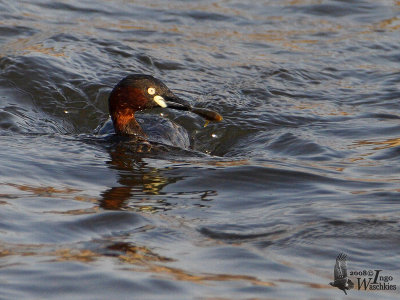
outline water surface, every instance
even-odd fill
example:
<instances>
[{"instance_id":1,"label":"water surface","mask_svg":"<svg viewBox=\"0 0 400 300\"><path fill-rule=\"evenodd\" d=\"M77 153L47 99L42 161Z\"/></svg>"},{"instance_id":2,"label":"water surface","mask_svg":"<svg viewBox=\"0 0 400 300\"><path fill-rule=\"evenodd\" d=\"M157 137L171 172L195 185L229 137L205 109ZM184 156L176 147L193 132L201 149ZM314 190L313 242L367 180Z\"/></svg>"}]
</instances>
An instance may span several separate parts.
<instances>
[{"instance_id":1,"label":"water surface","mask_svg":"<svg viewBox=\"0 0 400 300\"><path fill-rule=\"evenodd\" d=\"M344 297L344 292L330 286L336 256L342 251L348 254L348 270L383 270L383 275L391 275L397 291L364 291L356 289L348 292L353 299L395 299L400 288L399 158L400 150L400 49L399 44L400 6L398 1L205 1L179 1L65 0L55 1L0 1L0 281L0 299L125 299L138 298L181 299L328 299ZM164 110L163 114L186 128L193 138L193 150L166 148L154 155L136 153L130 144L96 134L96 128L108 118L107 97L113 86L129 73L147 73L163 80L174 92L197 106L217 110L224 116L224 121L203 127L205 121L193 114Z\"/></svg>"}]
</instances>

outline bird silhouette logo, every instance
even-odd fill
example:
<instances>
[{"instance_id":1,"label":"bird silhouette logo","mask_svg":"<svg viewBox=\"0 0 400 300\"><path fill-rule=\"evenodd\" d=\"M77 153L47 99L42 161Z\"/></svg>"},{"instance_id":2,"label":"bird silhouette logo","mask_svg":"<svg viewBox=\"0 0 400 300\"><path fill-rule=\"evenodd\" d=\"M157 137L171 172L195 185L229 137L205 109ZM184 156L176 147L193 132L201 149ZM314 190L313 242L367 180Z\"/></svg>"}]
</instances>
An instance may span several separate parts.
<instances>
[{"instance_id":1,"label":"bird silhouette logo","mask_svg":"<svg viewBox=\"0 0 400 300\"><path fill-rule=\"evenodd\" d=\"M331 284L330 285L338 288L344 291L345 294L348 295L347 294L346 290L350 290L350 289L354 288L354 283L348 278L347 271L347 255L343 253L341 253L336 257L336 262L334 268L334 281L329 283Z\"/></svg>"}]
</instances>

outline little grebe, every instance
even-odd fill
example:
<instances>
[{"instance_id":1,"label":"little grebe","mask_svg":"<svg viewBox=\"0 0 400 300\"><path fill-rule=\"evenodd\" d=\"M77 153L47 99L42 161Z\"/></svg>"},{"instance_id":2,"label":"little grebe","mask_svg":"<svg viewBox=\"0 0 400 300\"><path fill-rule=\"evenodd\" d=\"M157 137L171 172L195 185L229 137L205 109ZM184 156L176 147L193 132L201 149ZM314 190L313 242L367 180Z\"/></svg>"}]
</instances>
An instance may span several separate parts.
<instances>
[{"instance_id":1,"label":"little grebe","mask_svg":"<svg viewBox=\"0 0 400 300\"><path fill-rule=\"evenodd\" d=\"M145 126L149 119L145 120L144 124L140 125L135 118L135 112L157 107L178 109L179 110L190 111L199 115L209 121L222 121L222 116L215 112L207 109L193 107L186 101L178 97L164 84L159 80L150 75L136 74L132 74L121 80L113 89L109 97L109 110L116 135L129 136L137 136L145 139L149 139L149 133L153 135L155 130L149 129ZM165 125L172 126L176 131L180 127L164 118L162 121L157 121ZM185 148L189 142L185 142L184 144ZM178 134L182 135L182 128ZM169 132L169 137L171 136L172 132Z\"/></svg>"}]
</instances>

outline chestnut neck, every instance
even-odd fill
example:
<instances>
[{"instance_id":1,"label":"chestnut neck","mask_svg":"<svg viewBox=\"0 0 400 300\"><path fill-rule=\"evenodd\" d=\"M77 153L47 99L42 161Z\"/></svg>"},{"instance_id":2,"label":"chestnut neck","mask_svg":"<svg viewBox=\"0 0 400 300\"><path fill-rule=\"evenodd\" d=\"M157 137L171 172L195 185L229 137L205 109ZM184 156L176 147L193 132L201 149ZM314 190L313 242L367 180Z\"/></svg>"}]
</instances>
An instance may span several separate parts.
<instances>
[{"instance_id":1,"label":"chestnut neck","mask_svg":"<svg viewBox=\"0 0 400 300\"><path fill-rule=\"evenodd\" d=\"M129 109L125 109L123 110L112 113L111 112L111 116L113 123L115 131L118 135L127 136L131 135L140 136L146 138L147 136L135 118L135 113L133 110Z\"/></svg>"},{"instance_id":2,"label":"chestnut neck","mask_svg":"<svg viewBox=\"0 0 400 300\"><path fill-rule=\"evenodd\" d=\"M118 135L129 136L134 135L146 138L147 137L143 130L136 120L135 117L135 112L141 110L145 107L147 101L146 97L142 94L141 90L121 82L112 91L109 98L109 110L113 123L115 131Z\"/></svg>"}]
</instances>

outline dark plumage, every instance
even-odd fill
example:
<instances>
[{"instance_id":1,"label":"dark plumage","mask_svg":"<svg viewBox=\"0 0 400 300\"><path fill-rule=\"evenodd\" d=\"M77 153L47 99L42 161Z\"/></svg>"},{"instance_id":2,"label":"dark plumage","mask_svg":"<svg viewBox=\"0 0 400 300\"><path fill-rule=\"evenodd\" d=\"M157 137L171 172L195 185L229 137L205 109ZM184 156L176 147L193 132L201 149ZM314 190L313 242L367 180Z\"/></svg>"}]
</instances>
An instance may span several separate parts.
<instances>
[{"instance_id":1,"label":"dark plumage","mask_svg":"<svg viewBox=\"0 0 400 300\"><path fill-rule=\"evenodd\" d=\"M110 94L109 99L109 110L115 133L118 135L134 137L152 142L156 142L184 148L188 148L190 146L188 133L180 126L166 119L154 116L140 117L138 122L135 117L135 113L140 111L157 107L174 109L193 112L210 121L221 121L222 117L217 113L208 109L193 107L187 102L177 96L163 83L159 80L149 75L137 74L132 74L121 80L114 88Z\"/></svg>"}]
</instances>

